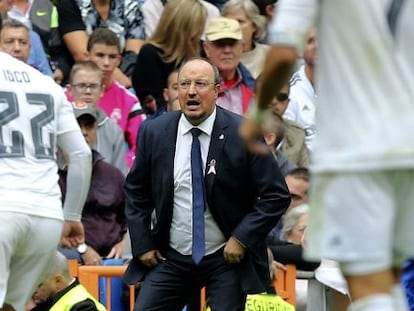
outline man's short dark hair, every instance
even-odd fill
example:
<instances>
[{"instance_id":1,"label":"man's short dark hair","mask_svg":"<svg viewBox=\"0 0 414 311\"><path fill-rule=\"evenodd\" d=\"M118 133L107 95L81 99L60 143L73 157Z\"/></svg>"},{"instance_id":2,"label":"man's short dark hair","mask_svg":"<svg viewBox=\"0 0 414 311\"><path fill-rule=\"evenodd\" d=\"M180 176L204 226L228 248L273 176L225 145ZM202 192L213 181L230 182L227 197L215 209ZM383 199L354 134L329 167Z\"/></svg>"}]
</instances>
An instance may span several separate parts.
<instances>
[{"instance_id":1,"label":"man's short dark hair","mask_svg":"<svg viewBox=\"0 0 414 311\"><path fill-rule=\"evenodd\" d=\"M308 182L310 181L310 173L308 168L300 167L296 168L295 168L288 172L286 176L290 176L294 177L298 179L301 179Z\"/></svg>"},{"instance_id":2,"label":"man's short dark hair","mask_svg":"<svg viewBox=\"0 0 414 311\"><path fill-rule=\"evenodd\" d=\"M111 30L107 28L96 28L93 33L89 36L89 38L87 46L87 50L90 51L93 47L94 45L99 44L103 44L109 46L116 46L118 49L119 53L121 53L120 42L118 37L116 33L115 33Z\"/></svg>"}]
</instances>

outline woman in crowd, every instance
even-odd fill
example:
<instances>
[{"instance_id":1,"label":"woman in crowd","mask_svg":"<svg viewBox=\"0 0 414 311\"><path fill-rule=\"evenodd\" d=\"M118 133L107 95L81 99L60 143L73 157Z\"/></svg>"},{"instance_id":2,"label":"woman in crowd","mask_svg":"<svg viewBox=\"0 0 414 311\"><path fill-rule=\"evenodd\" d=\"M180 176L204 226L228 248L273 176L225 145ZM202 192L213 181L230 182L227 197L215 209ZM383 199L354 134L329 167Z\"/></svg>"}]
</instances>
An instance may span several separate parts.
<instances>
[{"instance_id":1,"label":"woman in crowd","mask_svg":"<svg viewBox=\"0 0 414 311\"><path fill-rule=\"evenodd\" d=\"M266 18L260 14L259 10L255 3L251 0L228 0L222 8L221 14L225 17L237 19L240 24L243 34L243 54L240 61L246 66L254 78L257 78L261 72L263 67L266 54L269 48L269 46L257 42L264 37L266 30Z\"/></svg>"},{"instance_id":2,"label":"woman in crowd","mask_svg":"<svg viewBox=\"0 0 414 311\"><path fill-rule=\"evenodd\" d=\"M135 91L141 103L148 114L153 114L157 109L159 113L165 110L165 101L163 97L163 89L166 87L168 75L185 60L200 55L200 38L203 32L207 14L206 10L200 2L196 0L170 0L165 6L162 14L154 33L147 43L143 45L138 56L134 69L132 77L132 83Z\"/></svg>"}]
</instances>

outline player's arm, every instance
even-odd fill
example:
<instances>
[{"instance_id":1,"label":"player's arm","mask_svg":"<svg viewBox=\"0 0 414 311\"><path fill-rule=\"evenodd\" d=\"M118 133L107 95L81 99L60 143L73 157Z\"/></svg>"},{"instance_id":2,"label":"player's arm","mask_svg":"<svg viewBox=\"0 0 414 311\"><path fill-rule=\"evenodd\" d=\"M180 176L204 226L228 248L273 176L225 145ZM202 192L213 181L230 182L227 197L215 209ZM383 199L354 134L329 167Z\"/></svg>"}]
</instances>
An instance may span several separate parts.
<instances>
[{"instance_id":1,"label":"player's arm","mask_svg":"<svg viewBox=\"0 0 414 311\"><path fill-rule=\"evenodd\" d=\"M84 205L89 189L91 175L92 163L91 151L80 131L71 131L58 135L57 144L67 156L68 160L67 190L63 210L65 222L61 242L62 246L69 247L74 247L84 241L84 236L83 227L80 221Z\"/></svg>"}]
</instances>

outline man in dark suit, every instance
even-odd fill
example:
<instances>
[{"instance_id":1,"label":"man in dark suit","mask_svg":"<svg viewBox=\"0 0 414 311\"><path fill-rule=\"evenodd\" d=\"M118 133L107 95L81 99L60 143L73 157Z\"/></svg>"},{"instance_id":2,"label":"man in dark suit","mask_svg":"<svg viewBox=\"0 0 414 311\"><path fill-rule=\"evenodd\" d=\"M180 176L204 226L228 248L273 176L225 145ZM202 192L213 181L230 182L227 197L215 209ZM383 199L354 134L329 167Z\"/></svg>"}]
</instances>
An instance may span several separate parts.
<instances>
[{"instance_id":1,"label":"man in dark suit","mask_svg":"<svg viewBox=\"0 0 414 311\"><path fill-rule=\"evenodd\" d=\"M219 90L219 75L216 67L206 59L197 58L188 61L180 69L178 78L180 111L170 112L150 121L141 129L135 162L125 184L127 199L126 213L131 237L133 257L125 275L125 281L130 284L145 279L137 299L135 310L181 310L194 291L206 286L211 308L215 311L244 310L246 294L265 292L270 282L265 239L289 205L290 196L285 183L271 154L259 155L249 153L238 134L238 128L242 118L215 105ZM197 177L195 150L198 143L201 177ZM202 206L201 223L198 206ZM200 237L203 244L200 251Z\"/></svg>"}]
</instances>

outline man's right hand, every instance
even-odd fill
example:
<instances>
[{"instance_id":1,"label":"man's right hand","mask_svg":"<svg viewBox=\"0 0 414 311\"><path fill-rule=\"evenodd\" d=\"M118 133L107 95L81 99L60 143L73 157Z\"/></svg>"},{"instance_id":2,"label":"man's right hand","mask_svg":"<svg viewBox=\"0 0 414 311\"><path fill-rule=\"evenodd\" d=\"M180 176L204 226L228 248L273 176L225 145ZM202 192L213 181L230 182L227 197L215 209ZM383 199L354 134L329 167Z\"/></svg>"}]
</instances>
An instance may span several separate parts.
<instances>
[{"instance_id":1,"label":"man's right hand","mask_svg":"<svg viewBox=\"0 0 414 311\"><path fill-rule=\"evenodd\" d=\"M60 246L62 247L71 248L75 248L80 244L84 242L85 238L84 232L84 228L81 222L79 221L73 221L65 220L61 238Z\"/></svg>"},{"instance_id":2,"label":"man's right hand","mask_svg":"<svg viewBox=\"0 0 414 311\"><path fill-rule=\"evenodd\" d=\"M139 256L139 260L146 266L149 267L153 267L158 264L159 260L166 260L158 250L151 250Z\"/></svg>"}]
</instances>

